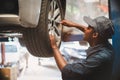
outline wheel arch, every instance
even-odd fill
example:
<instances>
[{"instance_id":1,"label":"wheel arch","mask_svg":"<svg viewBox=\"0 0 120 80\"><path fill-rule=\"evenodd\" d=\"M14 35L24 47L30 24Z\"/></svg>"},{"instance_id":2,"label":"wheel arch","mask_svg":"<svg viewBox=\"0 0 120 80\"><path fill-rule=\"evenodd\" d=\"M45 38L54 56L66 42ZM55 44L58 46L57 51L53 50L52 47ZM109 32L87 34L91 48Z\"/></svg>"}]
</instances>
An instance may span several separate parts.
<instances>
[{"instance_id":1,"label":"wheel arch","mask_svg":"<svg viewBox=\"0 0 120 80\"><path fill-rule=\"evenodd\" d=\"M66 5L66 0L57 0L60 4L58 5L62 6L62 10L63 8L62 12L63 10L62 15L64 15L63 19L65 17Z\"/></svg>"},{"instance_id":2,"label":"wheel arch","mask_svg":"<svg viewBox=\"0 0 120 80\"><path fill-rule=\"evenodd\" d=\"M19 4L19 19L20 17L19 21L20 19L20 23L23 27L30 28L35 28L37 25L39 20L39 16L41 7L41 4L42 0L18 0Z\"/></svg>"}]
</instances>

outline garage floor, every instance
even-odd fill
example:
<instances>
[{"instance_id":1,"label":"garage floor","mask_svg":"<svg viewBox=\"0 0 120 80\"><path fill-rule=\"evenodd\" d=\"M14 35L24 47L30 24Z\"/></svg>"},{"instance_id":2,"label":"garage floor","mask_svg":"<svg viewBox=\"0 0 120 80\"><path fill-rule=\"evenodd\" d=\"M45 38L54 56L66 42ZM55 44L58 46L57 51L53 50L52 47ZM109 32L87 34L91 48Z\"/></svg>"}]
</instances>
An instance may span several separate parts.
<instances>
[{"instance_id":1,"label":"garage floor","mask_svg":"<svg viewBox=\"0 0 120 80\"><path fill-rule=\"evenodd\" d=\"M53 58L51 59L41 59L41 65L38 65L38 58L31 56L29 58L29 64L27 69L23 71L18 79L19 80L63 80L61 78L61 74L57 67L55 62Z\"/></svg>"}]
</instances>

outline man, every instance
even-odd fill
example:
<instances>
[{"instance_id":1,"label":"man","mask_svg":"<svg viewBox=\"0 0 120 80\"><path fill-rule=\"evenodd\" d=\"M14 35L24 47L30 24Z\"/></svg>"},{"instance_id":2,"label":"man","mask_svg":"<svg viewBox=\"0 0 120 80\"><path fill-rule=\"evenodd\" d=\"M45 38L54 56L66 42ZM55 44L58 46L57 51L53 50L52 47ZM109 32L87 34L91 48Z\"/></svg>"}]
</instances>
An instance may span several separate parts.
<instances>
[{"instance_id":1,"label":"man","mask_svg":"<svg viewBox=\"0 0 120 80\"><path fill-rule=\"evenodd\" d=\"M91 47L90 47L86 50L87 56L87 58L81 62L71 64L67 64L67 63L62 56L61 53L58 48L55 42L54 36L52 35L50 35L51 45L53 49L54 55L54 57L58 66L62 73L62 79L65 80L111 80L112 68L114 54L112 46L108 41L108 39L112 36L114 32L113 25L110 19L107 18L103 16L101 16L94 19L92 19L88 17L84 17L84 21L88 24L88 27L86 27L82 25L65 20L62 21L61 24L65 25L65 26L78 28L80 30L84 32L84 40L89 42L87 43L89 43Z\"/></svg>"}]
</instances>

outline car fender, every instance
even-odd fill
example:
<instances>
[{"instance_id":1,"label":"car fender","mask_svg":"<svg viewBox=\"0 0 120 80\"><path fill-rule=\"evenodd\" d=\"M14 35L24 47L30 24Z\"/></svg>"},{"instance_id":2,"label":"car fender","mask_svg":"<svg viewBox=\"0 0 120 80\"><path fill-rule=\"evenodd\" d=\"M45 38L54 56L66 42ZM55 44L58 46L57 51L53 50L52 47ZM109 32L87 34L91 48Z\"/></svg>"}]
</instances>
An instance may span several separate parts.
<instances>
[{"instance_id":1,"label":"car fender","mask_svg":"<svg viewBox=\"0 0 120 80\"><path fill-rule=\"evenodd\" d=\"M22 26L27 28L28 27L35 28L37 26L39 19L40 12L41 8L41 1L43 0L18 0L19 6L19 16L20 20L19 18L20 22L20 23Z\"/></svg>"}]
</instances>

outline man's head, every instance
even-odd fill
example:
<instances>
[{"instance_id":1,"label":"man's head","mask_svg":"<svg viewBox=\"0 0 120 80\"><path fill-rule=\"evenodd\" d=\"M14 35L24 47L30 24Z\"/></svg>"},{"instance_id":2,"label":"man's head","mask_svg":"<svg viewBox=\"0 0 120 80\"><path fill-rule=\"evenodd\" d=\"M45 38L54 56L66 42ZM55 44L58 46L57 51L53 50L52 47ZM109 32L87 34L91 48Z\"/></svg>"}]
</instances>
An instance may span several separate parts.
<instances>
[{"instance_id":1,"label":"man's head","mask_svg":"<svg viewBox=\"0 0 120 80\"><path fill-rule=\"evenodd\" d=\"M103 16L98 17L94 19L89 18L91 17L86 17L85 15L84 20L88 25L94 29L94 31L98 33L99 35L100 36L107 39L110 38L111 38L114 33L114 31L113 24L111 20Z\"/></svg>"}]
</instances>

